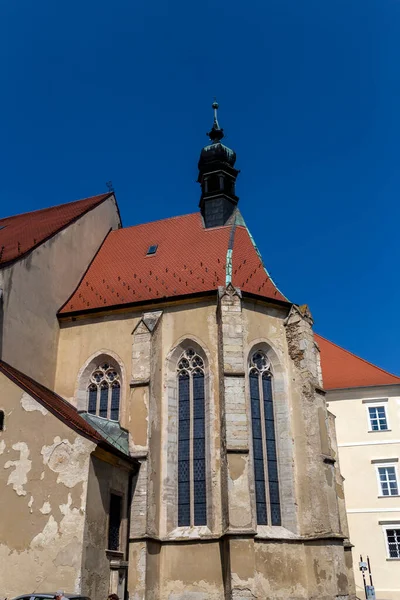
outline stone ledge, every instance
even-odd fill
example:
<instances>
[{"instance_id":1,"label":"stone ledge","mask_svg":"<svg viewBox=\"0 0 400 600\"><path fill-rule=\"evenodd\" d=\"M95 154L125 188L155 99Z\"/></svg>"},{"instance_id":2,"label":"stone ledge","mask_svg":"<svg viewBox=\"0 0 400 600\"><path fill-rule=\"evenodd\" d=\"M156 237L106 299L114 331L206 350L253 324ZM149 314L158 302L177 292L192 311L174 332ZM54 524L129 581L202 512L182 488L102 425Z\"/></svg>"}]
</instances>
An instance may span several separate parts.
<instances>
[{"instance_id":1,"label":"stone ledge","mask_svg":"<svg viewBox=\"0 0 400 600\"><path fill-rule=\"evenodd\" d=\"M248 447L234 446L227 446L226 448L226 452L232 454L249 454L249 450L250 451Z\"/></svg>"},{"instance_id":2,"label":"stone ledge","mask_svg":"<svg viewBox=\"0 0 400 600\"><path fill-rule=\"evenodd\" d=\"M246 375L247 374L243 371L224 371L224 377L237 377L244 378Z\"/></svg>"},{"instance_id":3,"label":"stone ledge","mask_svg":"<svg viewBox=\"0 0 400 600\"><path fill-rule=\"evenodd\" d=\"M150 380L148 377L147 379L139 380L140 379L135 380L131 380L130 384L130 388L142 387L149 386L150 384Z\"/></svg>"}]
</instances>

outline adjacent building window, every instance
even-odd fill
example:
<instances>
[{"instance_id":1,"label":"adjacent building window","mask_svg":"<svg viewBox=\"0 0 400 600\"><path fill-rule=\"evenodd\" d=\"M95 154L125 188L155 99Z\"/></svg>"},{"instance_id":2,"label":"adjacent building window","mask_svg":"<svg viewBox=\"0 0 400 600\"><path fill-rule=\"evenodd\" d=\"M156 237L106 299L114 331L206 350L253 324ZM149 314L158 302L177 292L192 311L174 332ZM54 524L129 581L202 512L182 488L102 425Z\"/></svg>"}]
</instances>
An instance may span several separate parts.
<instances>
[{"instance_id":1,"label":"adjacent building window","mask_svg":"<svg viewBox=\"0 0 400 600\"><path fill-rule=\"evenodd\" d=\"M92 373L87 391L87 409L88 413L116 421L119 421L120 409L120 405L121 385L120 376L116 368L106 361L97 366Z\"/></svg>"},{"instance_id":2,"label":"adjacent building window","mask_svg":"<svg viewBox=\"0 0 400 600\"><path fill-rule=\"evenodd\" d=\"M249 369L249 378L252 424L253 454L255 481L257 521L258 525L281 525L281 518L279 484L277 456L275 432L272 381L272 375L269 362L264 352L257 351L252 354Z\"/></svg>"},{"instance_id":3,"label":"adjacent building window","mask_svg":"<svg viewBox=\"0 0 400 600\"><path fill-rule=\"evenodd\" d=\"M398 485L397 478L396 467L392 465L389 466L381 466L377 467L379 481L380 491L381 496L398 496Z\"/></svg>"},{"instance_id":4,"label":"adjacent building window","mask_svg":"<svg viewBox=\"0 0 400 600\"><path fill-rule=\"evenodd\" d=\"M400 559L400 529L387 528L385 531L388 551L388 558L395 558Z\"/></svg>"},{"instance_id":5,"label":"adjacent building window","mask_svg":"<svg viewBox=\"0 0 400 600\"><path fill-rule=\"evenodd\" d=\"M122 516L122 497L117 494L111 493L110 496L109 522L108 533L108 550L118 551L120 548L120 532Z\"/></svg>"},{"instance_id":6,"label":"adjacent building window","mask_svg":"<svg viewBox=\"0 0 400 600\"><path fill-rule=\"evenodd\" d=\"M194 349L190 348L183 352L178 362L177 374L178 378L178 484L178 526L207 525L206 485L205 426L205 372L204 361Z\"/></svg>"},{"instance_id":7,"label":"adjacent building window","mask_svg":"<svg viewBox=\"0 0 400 600\"><path fill-rule=\"evenodd\" d=\"M370 406L368 407L370 430L373 431L379 431L388 430L388 424L386 414L386 406Z\"/></svg>"}]
</instances>

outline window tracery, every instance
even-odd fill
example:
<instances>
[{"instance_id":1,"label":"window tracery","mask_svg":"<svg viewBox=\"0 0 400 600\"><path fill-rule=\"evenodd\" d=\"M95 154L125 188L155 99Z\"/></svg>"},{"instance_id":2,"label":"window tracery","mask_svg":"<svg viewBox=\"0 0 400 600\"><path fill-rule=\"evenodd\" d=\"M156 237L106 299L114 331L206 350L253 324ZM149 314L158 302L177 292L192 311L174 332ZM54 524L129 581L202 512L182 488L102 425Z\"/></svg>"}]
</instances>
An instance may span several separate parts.
<instances>
[{"instance_id":1,"label":"window tracery","mask_svg":"<svg viewBox=\"0 0 400 600\"><path fill-rule=\"evenodd\" d=\"M112 420L119 421L121 388L121 381L120 376L116 368L107 362L103 362L95 368L90 377L90 382L87 389L87 409L88 413Z\"/></svg>"},{"instance_id":2,"label":"window tracery","mask_svg":"<svg viewBox=\"0 0 400 600\"><path fill-rule=\"evenodd\" d=\"M193 348L189 348L182 353L177 368L178 386L178 485L178 526L207 525L205 446L205 368L203 359Z\"/></svg>"},{"instance_id":3,"label":"window tracery","mask_svg":"<svg viewBox=\"0 0 400 600\"><path fill-rule=\"evenodd\" d=\"M257 520L258 525L265 525L269 522L273 525L281 525L281 518L279 484L274 415L271 365L265 353L261 349L252 353L249 368L249 375L252 427L254 471L256 500Z\"/></svg>"}]
</instances>

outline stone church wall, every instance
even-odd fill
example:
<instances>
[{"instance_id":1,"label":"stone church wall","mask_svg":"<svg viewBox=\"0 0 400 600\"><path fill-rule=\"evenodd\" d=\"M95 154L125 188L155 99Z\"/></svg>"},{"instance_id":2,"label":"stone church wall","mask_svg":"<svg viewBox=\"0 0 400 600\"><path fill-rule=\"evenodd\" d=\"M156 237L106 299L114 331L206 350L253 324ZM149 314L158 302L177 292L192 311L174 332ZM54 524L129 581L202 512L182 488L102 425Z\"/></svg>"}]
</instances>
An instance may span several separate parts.
<instances>
[{"instance_id":1,"label":"stone church wall","mask_svg":"<svg viewBox=\"0 0 400 600\"><path fill-rule=\"evenodd\" d=\"M121 424L131 431L131 451L140 459L142 466L135 484L131 512L130 540L129 593L131 600L167 599L172 600L276 598L317 598L352 597L351 574L347 566L349 554L342 544L347 533L337 495L340 479L331 432L332 428L318 374L318 350L314 342L311 317L306 309L279 307L241 297L240 291L230 288L200 302L171 304L166 306L61 324L56 383L56 391L76 401L83 367L98 353L113 356L125 373ZM182 528L177 526L177 425L178 413L177 364L182 351L191 346L201 357L205 365L206 429L207 526ZM259 348L265 352L274 375L274 399L282 516L282 526L257 526L248 377L250 355Z\"/></svg>"},{"instance_id":2,"label":"stone church wall","mask_svg":"<svg viewBox=\"0 0 400 600\"><path fill-rule=\"evenodd\" d=\"M110 198L92 210L12 265L0 270L0 287L3 291L3 302L0 306L0 355L3 360L52 389L54 385L59 327L56 313L72 293L110 229L118 227L120 221L114 198Z\"/></svg>"}]
</instances>

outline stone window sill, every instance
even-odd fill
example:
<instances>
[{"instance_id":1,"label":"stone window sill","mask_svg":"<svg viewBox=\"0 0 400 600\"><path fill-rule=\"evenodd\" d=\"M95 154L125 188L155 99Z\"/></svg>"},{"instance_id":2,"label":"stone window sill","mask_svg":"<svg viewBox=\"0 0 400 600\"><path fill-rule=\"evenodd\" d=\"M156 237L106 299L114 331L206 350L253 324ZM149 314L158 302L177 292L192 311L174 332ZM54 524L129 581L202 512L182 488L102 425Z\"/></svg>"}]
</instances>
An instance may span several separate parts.
<instances>
[{"instance_id":1,"label":"stone window sill","mask_svg":"<svg viewBox=\"0 0 400 600\"><path fill-rule=\"evenodd\" d=\"M206 526L186 526L184 527L177 527L168 535L166 539L171 540L177 540L181 539L183 540L200 539L218 537L213 535L210 529Z\"/></svg>"},{"instance_id":2,"label":"stone window sill","mask_svg":"<svg viewBox=\"0 0 400 600\"><path fill-rule=\"evenodd\" d=\"M391 494L393 495L379 495L378 498L386 498L384 499L392 498L396 498L400 497L400 494L395 494L397 495Z\"/></svg>"},{"instance_id":3,"label":"stone window sill","mask_svg":"<svg viewBox=\"0 0 400 600\"><path fill-rule=\"evenodd\" d=\"M393 557L388 557L387 556L386 561L400 561L400 556L399 558Z\"/></svg>"},{"instance_id":4,"label":"stone window sill","mask_svg":"<svg viewBox=\"0 0 400 600\"><path fill-rule=\"evenodd\" d=\"M382 429L380 430L368 430L368 433L383 433L390 432L393 430L389 429Z\"/></svg>"}]
</instances>

